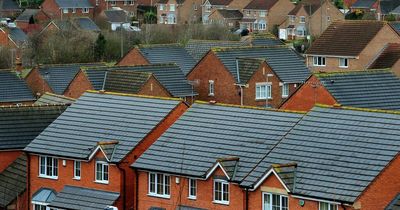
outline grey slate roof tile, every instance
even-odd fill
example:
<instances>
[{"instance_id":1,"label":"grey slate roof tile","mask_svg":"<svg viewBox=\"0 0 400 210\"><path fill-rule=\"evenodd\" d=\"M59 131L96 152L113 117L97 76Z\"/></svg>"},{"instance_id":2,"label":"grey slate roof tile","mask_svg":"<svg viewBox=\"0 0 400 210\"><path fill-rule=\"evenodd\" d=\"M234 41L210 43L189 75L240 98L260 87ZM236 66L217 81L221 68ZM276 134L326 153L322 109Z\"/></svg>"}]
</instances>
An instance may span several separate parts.
<instances>
[{"instance_id":1,"label":"grey slate roof tile","mask_svg":"<svg viewBox=\"0 0 400 210\"><path fill-rule=\"evenodd\" d=\"M153 170L196 177L204 177L218 159L230 157L234 156L239 158L236 174L233 181L241 181L244 177L257 163L282 137L302 116L302 114L259 109L253 109L203 104L196 103L182 116L133 164L133 167L148 170Z\"/></svg>"},{"instance_id":2,"label":"grey slate roof tile","mask_svg":"<svg viewBox=\"0 0 400 210\"><path fill-rule=\"evenodd\" d=\"M21 195L25 191L26 187L27 173L27 159L24 154L20 156L3 171L0 175L0 207L5 208L15 200L17 199L17 195Z\"/></svg>"},{"instance_id":3,"label":"grey slate roof tile","mask_svg":"<svg viewBox=\"0 0 400 210\"><path fill-rule=\"evenodd\" d=\"M29 21L31 17L36 15L40 10L41 9L25 9L16 19L16 21L26 22L30 22Z\"/></svg>"},{"instance_id":4,"label":"grey slate roof tile","mask_svg":"<svg viewBox=\"0 0 400 210\"><path fill-rule=\"evenodd\" d=\"M90 2L89 0L55 0L57 4L60 8L93 8L93 6Z\"/></svg>"},{"instance_id":5,"label":"grey slate roof tile","mask_svg":"<svg viewBox=\"0 0 400 210\"><path fill-rule=\"evenodd\" d=\"M54 105L67 104L71 104L75 102L77 100L72 98L71 98L61 95L54 94L46 92L46 93L41 96L34 104L35 105Z\"/></svg>"},{"instance_id":6,"label":"grey slate roof tile","mask_svg":"<svg viewBox=\"0 0 400 210\"><path fill-rule=\"evenodd\" d=\"M112 23L124 23L129 21L129 18L124 10L108 10L104 11L105 16L106 16L108 21Z\"/></svg>"},{"instance_id":7,"label":"grey slate roof tile","mask_svg":"<svg viewBox=\"0 0 400 210\"><path fill-rule=\"evenodd\" d=\"M396 197L395 195L395 197L389 204L385 209L386 210L400 210L400 192L399 195L398 193Z\"/></svg>"},{"instance_id":8,"label":"grey slate roof tile","mask_svg":"<svg viewBox=\"0 0 400 210\"><path fill-rule=\"evenodd\" d=\"M56 196L57 192L55 190L48 188L44 188L42 187L34 193L32 197L32 201L44 203L51 203L54 199Z\"/></svg>"},{"instance_id":9,"label":"grey slate roof tile","mask_svg":"<svg viewBox=\"0 0 400 210\"><path fill-rule=\"evenodd\" d=\"M378 1L376 0L359 0L355 2L351 7L352 8L372 8L372 6Z\"/></svg>"},{"instance_id":10,"label":"grey slate roof tile","mask_svg":"<svg viewBox=\"0 0 400 210\"><path fill-rule=\"evenodd\" d=\"M400 121L400 115L382 112L362 111L351 108L332 108L314 107L259 164L246 178L240 185L245 186L253 186L273 164L283 164L291 162L297 163L296 182L293 194L304 195L330 200L352 203L398 153L400 146L398 136Z\"/></svg>"},{"instance_id":11,"label":"grey slate roof tile","mask_svg":"<svg viewBox=\"0 0 400 210\"><path fill-rule=\"evenodd\" d=\"M54 207L62 209L81 210L81 209L90 210L102 210L109 206L112 206L119 197L120 195L119 193L115 192L106 191L80 187L66 185L62 191L58 193L54 200L49 204L49 207Z\"/></svg>"},{"instance_id":12,"label":"grey slate roof tile","mask_svg":"<svg viewBox=\"0 0 400 210\"><path fill-rule=\"evenodd\" d=\"M97 32L101 30L100 29L96 24L94 21L87 17L79 17L74 19L75 23L79 28L79 29L89 31L93 31Z\"/></svg>"},{"instance_id":13,"label":"grey slate roof tile","mask_svg":"<svg viewBox=\"0 0 400 210\"><path fill-rule=\"evenodd\" d=\"M207 52L213 48L218 47L237 47L244 46L245 44L239 41L231 41L211 40L189 40L185 47L186 51L197 61L199 61Z\"/></svg>"},{"instance_id":14,"label":"grey slate roof tile","mask_svg":"<svg viewBox=\"0 0 400 210\"><path fill-rule=\"evenodd\" d=\"M0 107L0 150L24 149L24 148L62 113L63 113L67 106L61 105L63 106L28 106Z\"/></svg>"},{"instance_id":15,"label":"grey slate roof tile","mask_svg":"<svg viewBox=\"0 0 400 210\"><path fill-rule=\"evenodd\" d=\"M250 47L230 48L212 49L216 55L231 73L237 81L236 58L254 58L265 59L269 65L283 82L292 83L298 83L304 81L309 77L310 73L304 62L292 49L285 47L276 46L272 47Z\"/></svg>"},{"instance_id":16,"label":"grey slate roof tile","mask_svg":"<svg viewBox=\"0 0 400 210\"><path fill-rule=\"evenodd\" d=\"M105 91L125 93L137 94L148 80L149 80L152 75L151 73L145 72L134 71L118 70L112 70L107 73L107 74L104 87Z\"/></svg>"},{"instance_id":17,"label":"grey slate roof tile","mask_svg":"<svg viewBox=\"0 0 400 210\"><path fill-rule=\"evenodd\" d=\"M155 45L141 46L139 49L144 57L152 64L175 63L180 67L185 76L196 64L196 60L190 55L186 49L179 45L175 44L170 44L168 45Z\"/></svg>"},{"instance_id":18,"label":"grey slate roof tile","mask_svg":"<svg viewBox=\"0 0 400 210\"><path fill-rule=\"evenodd\" d=\"M22 11L22 9L20 9L17 3L15 2L17 1L11 0L0 0L0 11Z\"/></svg>"},{"instance_id":19,"label":"grey slate roof tile","mask_svg":"<svg viewBox=\"0 0 400 210\"><path fill-rule=\"evenodd\" d=\"M19 78L18 77L15 72L13 72L9 70L0 70L0 103L3 102L17 102L34 101L35 99L32 92L28 87L24 80Z\"/></svg>"},{"instance_id":20,"label":"grey slate roof tile","mask_svg":"<svg viewBox=\"0 0 400 210\"><path fill-rule=\"evenodd\" d=\"M393 73L388 70L372 70L370 71L357 71L340 73L316 74L316 75L321 82L340 104L347 106L351 106L365 108L370 108L390 110L400 110L400 84L400 80Z\"/></svg>"},{"instance_id":21,"label":"grey slate roof tile","mask_svg":"<svg viewBox=\"0 0 400 210\"><path fill-rule=\"evenodd\" d=\"M182 101L176 100L112 94L104 94L92 92L86 92L57 119L49 126L24 149L28 152L44 154L81 159L87 159L99 142L119 141L115 149L111 162L119 162L123 158L160 122Z\"/></svg>"}]
</instances>

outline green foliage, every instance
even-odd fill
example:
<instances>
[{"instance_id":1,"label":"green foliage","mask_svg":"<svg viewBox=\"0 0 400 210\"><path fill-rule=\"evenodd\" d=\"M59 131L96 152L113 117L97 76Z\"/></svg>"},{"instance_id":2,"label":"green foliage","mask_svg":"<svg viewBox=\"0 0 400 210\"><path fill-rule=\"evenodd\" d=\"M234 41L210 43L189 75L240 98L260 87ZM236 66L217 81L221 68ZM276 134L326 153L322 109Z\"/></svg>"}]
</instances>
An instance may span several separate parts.
<instances>
[{"instance_id":1,"label":"green foliage","mask_svg":"<svg viewBox=\"0 0 400 210\"><path fill-rule=\"evenodd\" d=\"M151 11L148 11L144 13L144 23L147 24L156 24L157 22L157 16L155 12Z\"/></svg>"},{"instance_id":2,"label":"green foliage","mask_svg":"<svg viewBox=\"0 0 400 210\"><path fill-rule=\"evenodd\" d=\"M396 21L396 16L394 14L390 14L385 17L385 21Z\"/></svg>"},{"instance_id":3,"label":"green foliage","mask_svg":"<svg viewBox=\"0 0 400 210\"><path fill-rule=\"evenodd\" d=\"M348 20L361 20L363 18L364 14L365 13L358 11L357 11L350 13L346 14L345 19Z\"/></svg>"},{"instance_id":4,"label":"green foliage","mask_svg":"<svg viewBox=\"0 0 400 210\"><path fill-rule=\"evenodd\" d=\"M95 43L94 50L94 54L96 62L97 61L103 61L105 53L106 53L106 44L107 42L104 36L100 33Z\"/></svg>"},{"instance_id":5,"label":"green foliage","mask_svg":"<svg viewBox=\"0 0 400 210\"><path fill-rule=\"evenodd\" d=\"M274 25L272 31L271 32L274 36L279 37L279 25Z\"/></svg>"},{"instance_id":6,"label":"green foliage","mask_svg":"<svg viewBox=\"0 0 400 210\"><path fill-rule=\"evenodd\" d=\"M344 0L335 0L335 2L334 2L336 7L340 9L343 9L344 7Z\"/></svg>"}]
</instances>

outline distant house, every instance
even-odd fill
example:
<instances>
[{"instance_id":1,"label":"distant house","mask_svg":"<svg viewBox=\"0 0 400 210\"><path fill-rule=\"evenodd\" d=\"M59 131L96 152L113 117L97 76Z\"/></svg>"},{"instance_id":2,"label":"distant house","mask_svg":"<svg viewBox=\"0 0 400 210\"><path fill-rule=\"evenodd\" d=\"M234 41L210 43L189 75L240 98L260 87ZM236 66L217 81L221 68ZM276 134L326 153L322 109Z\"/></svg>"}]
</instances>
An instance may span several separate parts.
<instances>
[{"instance_id":1,"label":"distant house","mask_svg":"<svg viewBox=\"0 0 400 210\"><path fill-rule=\"evenodd\" d=\"M252 0L247 6L243 8L243 18L241 22L241 28L246 28L252 31L272 31L274 27L278 26L287 18L287 14L296 6L289 0Z\"/></svg>"},{"instance_id":2,"label":"distant house","mask_svg":"<svg viewBox=\"0 0 400 210\"><path fill-rule=\"evenodd\" d=\"M29 88L27 84L23 79L18 76L16 72L9 70L0 70L0 84L0 106L2 105L31 104L36 100L34 93Z\"/></svg>"},{"instance_id":3,"label":"distant house","mask_svg":"<svg viewBox=\"0 0 400 210\"><path fill-rule=\"evenodd\" d=\"M46 0L42 3L41 8L42 10L53 19L67 19L71 17L83 16L87 16L88 17L93 18L94 11L94 7L90 2L89 0Z\"/></svg>"},{"instance_id":4,"label":"distant house","mask_svg":"<svg viewBox=\"0 0 400 210\"><path fill-rule=\"evenodd\" d=\"M158 45L156 44L154 45L140 45L131 49L116 65L125 66L134 65L155 64L176 63L181 69L185 76L195 65L196 61L188 52L184 47L178 44L162 44Z\"/></svg>"},{"instance_id":5,"label":"distant house","mask_svg":"<svg viewBox=\"0 0 400 210\"><path fill-rule=\"evenodd\" d=\"M309 77L305 83L298 88L280 107L280 109L291 110L308 111L316 104L324 104L329 105L340 104L344 106L349 106L363 108L390 110L400 110L400 79L393 74L390 70L370 70L366 71L353 71L343 72L321 73L317 73Z\"/></svg>"},{"instance_id":6,"label":"distant house","mask_svg":"<svg viewBox=\"0 0 400 210\"><path fill-rule=\"evenodd\" d=\"M25 31L27 33L32 31L32 28L39 29L39 31L42 27L42 24L50 20L50 17L40 9L25 9L23 13L22 13L17 17L15 21L18 27Z\"/></svg>"},{"instance_id":7,"label":"distant house","mask_svg":"<svg viewBox=\"0 0 400 210\"><path fill-rule=\"evenodd\" d=\"M239 41L232 41L212 40L194 40L192 39L188 41L188 42L185 46L186 51L197 61L199 61L210 49L218 47L236 47L245 46L245 43L243 43Z\"/></svg>"},{"instance_id":8,"label":"distant house","mask_svg":"<svg viewBox=\"0 0 400 210\"><path fill-rule=\"evenodd\" d=\"M280 24L280 30L283 34L280 33L280 39L289 39L304 38L308 35L317 36L321 35L322 33L332 22L344 20L344 14L329 0L304 0L299 2L293 10L289 12L288 16L284 22Z\"/></svg>"},{"instance_id":9,"label":"distant house","mask_svg":"<svg viewBox=\"0 0 400 210\"><path fill-rule=\"evenodd\" d=\"M243 14L239 11L241 10L223 9L216 9L209 15L209 19L210 23L218 24L223 25L232 29L236 29L239 28L240 24L239 22L242 20L243 16Z\"/></svg>"},{"instance_id":10,"label":"distant house","mask_svg":"<svg viewBox=\"0 0 400 210\"><path fill-rule=\"evenodd\" d=\"M73 18L65 20L53 20L48 23L41 31L41 33L62 32L78 31L87 32L99 33L101 30L96 24L93 20L87 17L75 17L77 18Z\"/></svg>"},{"instance_id":11,"label":"distant house","mask_svg":"<svg viewBox=\"0 0 400 210\"><path fill-rule=\"evenodd\" d=\"M362 70L367 68L368 66L376 57L388 43L400 43L400 36L392 26L386 22L376 21L339 21L331 24L320 37L315 40L311 46L306 52L307 64L311 70L316 72L321 71L336 71L341 70L345 71L352 70Z\"/></svg>"},{"instance_id":12,"label":"distant house","mask_svg":"<svg viewBox=\"0 0 400 210\"><path fill-rule=\"evenodd\" d=\"M158 24L183 24L194 23L200 21L201 15L201 6L202 0L158 0L156 4L157 10L157 16Z\"/></svg>"},{"instance_id":13,"label":"distant house","mask_svg":"<svg viewBox=\"0 0 400 210\"><path fill-rule=\"evenodd\" d=\"M20 13L22 12L22 10L16 2L17 1L11 0L0 0L0 17L5 18L9 17L8 18L16 16Z\"/></svg>"},{"instance_id":14,"label":"distant house","mask_svg":"<svg viewBox=\"0 0 400 210\"><path fill-rule=\"evenodd\" d=\"M46 92L38 99L37 100L34 104L35 105L68 105L72 104L77 100L72 98L71 98L61 95L54 94L52 93Z\"/></svg>"},{"instance_id":15,"label":"distant house","mask_svg":"<svg viewBox=\"0 0 400 210\"><path fill-rule=\"evenodd\" d=\"M210 15L216 10L242 10L245 6L249 4L251 0L204 0L202 4L202 20L203 24L210 24L211 22L209 18Z\"/></svg>"},{"instance_id":16,"label":"distant house","mask_svg":"<svg viewBox=\"0 0 400 210\"><path fill-rule=\"evenodd\" d=\"M0 183L3 183L0 186L0 209L6 209L27 208L26 205L28 202L26 191L27 181L27 158L25 154L22 154L16 159L2 171L0 171Z\"/></svg>"},{"instance_id":17,"label":"distant house","mask_svg":"<svg viewBox=\"0 0 400 210\"><path fill-rule=\"evenodd\" d=\"M4 27L0 27L0 46L15 48L22 48L26 45L28 41L28 37L25 32L20 29L21 28Z\"/></svg>"},{"instance_id":18,"label":"distant house","mask_svg":"<svg viewBox=\"0 0 400 210\"><path fill-rule=\"evenodd\" d=\"M293 50L284 46L265 46L263 47L216 48L209 51L197 64L187 76L188 80L195 82L194 88L199 94L197 99L205 101L215 101L219 103L223 103L265 107L277 107L286 98L295 91L298 86L307 79L310 73L304 63L303 59Z\"/></svg>"},{"instance_id":19,"label":"distant house","mask_svg":"<svg viewBox=\"0 0 400 210\"><path fill-rule=\"evenodd\" d=\"M398 76L400 76L400 43L390 43L386 45L386 46L376 59L374 60L368 68L371 69L386 69L388 68Z\"/></svg>"},{"instance_id":20,"label":"distant house","mask_svg":"<svg viewBox=\"0 0 400 210\"><path fill-rule=\"evenodd\" d=\"M131 21L127 14L124 10L106 10L101 14L110 25L110 30L114 31L121 27L125 28L130 26Z\"/></svg>"},{"instance_id":21,"label":"distant house","mask_svg":"<svg viewBox=\"0 0 400 210\"><path fill-rule=\"evenodd\" d=\"M398 19L400 16L400 1L396 0L357 0L350 8L352 12L353 12L357 10L365 12L373 12L376 16L377 20L384 20L386 16L392 14L396 16Z\"/></svg>"}]
</instances>

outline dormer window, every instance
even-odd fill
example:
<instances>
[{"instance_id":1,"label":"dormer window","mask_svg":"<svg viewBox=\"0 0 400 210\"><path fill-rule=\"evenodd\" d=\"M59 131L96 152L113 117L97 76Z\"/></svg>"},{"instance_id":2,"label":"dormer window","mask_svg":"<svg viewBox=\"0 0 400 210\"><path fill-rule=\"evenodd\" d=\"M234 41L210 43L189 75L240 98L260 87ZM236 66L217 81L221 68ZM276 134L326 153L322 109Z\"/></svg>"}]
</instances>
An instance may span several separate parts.
<instances>
[{"instance_id":1,"label":"dormer window","mask_svg":"<svg viewBox=\"0 0 400 210\"><path fill-rule=\"evenodd\" d=\"M227 181L223 180L217 180L214 180L214 203L225 204L225 205L229 204L229 184Z\"/></svg>"},{"instance_id":2,"label":"dormer window","mask_svg":"<svg viewBox=\"0 0 400 210\"><path fill-rule=\"evenodd\" d=\"M96 178L95 182L99 183L108 184L109 180L109 166L107 162L103 161L96 161Z\"/></svg>"},{"instance_id":3,"label":"dormer window","mask_svg":"<svg viewBox=\"0 0 400 210\"><path fill-rule=\"evenodd\" d=\"M262 204L263 202L262 210L269 210L273 209L284 210L288 210L288 197L283 195L268 193L263 193L262 196Z\"/></svg>"}]
</instances>

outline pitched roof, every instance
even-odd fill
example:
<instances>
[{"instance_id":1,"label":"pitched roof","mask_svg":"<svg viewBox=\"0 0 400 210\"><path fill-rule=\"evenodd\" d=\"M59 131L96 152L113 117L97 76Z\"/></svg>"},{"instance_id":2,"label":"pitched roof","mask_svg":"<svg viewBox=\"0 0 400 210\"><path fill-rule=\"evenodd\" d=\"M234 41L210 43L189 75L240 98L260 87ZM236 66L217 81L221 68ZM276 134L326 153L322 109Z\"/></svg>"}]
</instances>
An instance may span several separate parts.
<instances>
[{"instance_id":1,"label":"pitched roof","mask_svg":"<svg viewBox=\"0 0 400 210\"><path fill-rule=\"evenodd\" d=\"M100 29L93 20L87 17L79 17L74 19L75 24L77 25L79 29L89 31L100 31Z\"/></svg>"},{"instance_id":2,"label":"pitched roof","mask_svg":"<svg viewBox=\"0 0 400 210\"><path fill-rule=\"evenodd\" d=\"M89 0L55 0L56 4L60 7L58 8L92 8L94 7L90 2Z\"/></svg>"},{"instance_id":3,"label":"pitched roof","mask_svg":"<svg viewBox=\"0 0 400 210\"><path fill-rule=\"evenodd\" d=\"M39 72L44 80L45 80L54 92L55 93L61 95L63 94L80 70L81 66L104 66L104 63L91 63L89 64L67 64L47 65L39 66Z\"/></svg>"},{"instance_id":4,"label":"pitched roof","mask_svg":"<svg viewBox=\"0 0 400 210\"><path fill-rule=\"evenodd\" d=\"M22 9L20 9L17 3L15 2L17 1L11 0L0 0L0 11L22 11Z\"/></svg>"},{"instance_id":5,"label":"pitched roof","mask_svg":"<svg viewBox=\"0 0 400 210\"><path fill-rule=\"evenodd\" d=\"M223 18L228 19L241 19L243 18L243 14L239 11L241 10L225 9L217 9L219 10L215 10L220 13Z\"/></svg>"},{"instance_id":6,"label":"pitched roof","mask_svg":"<svg viewBox=\"0 0 400 210\"><path fill-rule=\"evenodd\" d=\"M236 80L238 79L237 75L236 62L236 58L258 58L266 60L268 64L274 71L283 82L294 83L305 81L309 77L310 73L304 62L298 55L295 51L286 47L275 46L271 47L250 47L228 48L215 48L212 50L230 72Z\"/></svg>"},{"instance_id":7,"label":"pitched roof","mask_svg":"<svg viewBox=\"0 0 400 210\"><path fill-rule=\"evenodd\" d=\"M25 191L26 187L27 171L27 158L23 153L0 174L0 207L5 209L9 205L18 198L16 197L20 195Z\"/></svg>"},{"instance_id":8,"label":"pitched roof","mask_svg":"<svg viewBox=\"0 0 400 210\"><path fill-rule=\"evenodd\" d=\"M244 43L237 41L233 41L213 40L196 40L190 39L192 40L189 40L185 47L186 51L193 57L198 61L211 49L215 47L237 47L242 46L245 44Z\"/></svg>"},{"instance_id":9,"label":"pitched roof","mask_svg":"<svg viewBox=\"0 0 400 210\"><path fill-rule=\"evenodd\" d=\"M340 104L347 106L391 110L400 110L400 79L395 76L390 70L371 70L369 71L359 71L347 72L327 73L315 74L324 86Z\"/></svg>"},{"instance_id":10,"label":"pitched roof","mask_svg":"<svg viewBox=\"0 0 400 210\"><path fill-rule=\"evenodd\" d=\"M390 23L393 28L400 34L400 22L392 22ZM400 11L399 12L400 14Z\"/></svg>"},{"instance_id":11,"label":"pitched roof","mask_svg":"<svg viewBox=\"0 0 400 210\"><path fill-rule=\"evenodd\" d=\"M372 6L378 1L376 0L359 0L357 1L353 4L352 4L351 8L361 8L359 9L363 8L365 9L372 8Z\"/></svg>"},{"instance_id":12,"label":"pitched roof","mask_svg":"<svg viewBox=\"0 0 400 210\"><path fill-rule=\"evenodd\" d=\"M320 37L316 39L306 53L312 55L323 55L346 56L358 56L362 51L368 44L376 35L387 23L380 21L363 21L348 20L342 21L331 23L328 28L324 31ZM355 36L358 39L354 39Z\"/></svg>"},{"instance_id":13,"label":"pitched roof","mask_svg":"<svg viewBox=\"0 0 400 210\"><path fill-rule=\"evenodd\" d=\"M183 97L188 96L197 95L196 91L193 91L191 86L188 83L181 70L178 65L174 64L152 64L148 65L128 66L115 66L94 68L90 68L84 69L95 90L101 90L103 87L106 72L112 70L123 70L130 71L147 72L152 73L161 84L170 92L172 96L177 97Z\"/></svg>"},{"instance_id":14,"label":"pitched roof","mask_svg":"<svg viewBox=\"0 0 400 210\"><path fill-rule=\"evenodd\" d=\"M269 109L246 108L237 106L211 105L200 103L195 103L131 166L139 169L185 175L187 176L204 178L221 159L235 157L234 164L222 164L225 169L237 164L235 176L229 178L235 182L240 182L266 154L294 125L304 115L297 113L276 111Z\"/></svg>"},{"instance_id":15,"label":"pitched roof","mask_svg":"<svg viewBox=\"0 0 400 210\"><path fill-rule=\"evenodd\" d=\"M381 13L386 15L392 13L396 9L399 7L400 7L400 1L398 0L384 0L386 1L381 1L379 2L380 4Z\"/></svg>"},{"instance_id":16,"label":"pitched roof","mask_svg":"<svg viewBox=\"0 0 400 210\"><path fill-rule=\"evenodd\" d=\"M280 0L254 0L250 2L244 9L248 9L263 10L269 10Z\"/></svg>"},{"instance_id":17,"label":"pitched roof","mask_svg":"<svg viewBox=\"0 0 400 210\"><path fill-rule=\"evenodd\" d=\"M176 63L181 69L185 76L195 65L197 61L190 55L186 49L179 45L175 44L167 44L165 45L154 45L140 46L139 50L140 50L143 56L152 64L172 63Z\"/></svg>"},{"instance_id":18,"label":"pitched roof","mask_svg":"<svg viewBox=\"0 0 400 210\"><path fill-rule=\"evenodd\" d=\"M208 2L212 5L228 5L234 0L208 0Z\"/></svg>"},{"instance_id":19,"label":"pitched roof","mask_svg":"<svg viewBox=\"0 0 400 210\"><path fill-rule=\"evenodd\" d=\"M16 43L16 45L19 45L27 41L28 41L28 37L25 33L24 31L23 31L19 28L9 28L8 30L10 39Z\"/></svg>"},{"instance_id":20,"label":"pitched roof","mask_svg":"<svg viewBox=\"0 0 400 210\"><path fill-rule=\"evenodd\" d=\"M237 68L238 74L238 82L241 84L247 84L248 81L253 75L260 67L263 62L267 62L266 61L262 59L248 58L239 58L237 59L238 65L238 70Z\"/></svg>"},{"instance_id":21,"label":"pitched roof","mask_svg":"<svg viewBox=\"0 0 400 210\"><path fill-rule=\"evenodd\" d=\"M292 194L333 201L353 203L357 198L400 151L400 142L398 136L400 132L400 115L386 112L349 108L333 108L315 107L300 121L293 128L240 185L245 186L254 186L274 164L296 163L295 182Z\"/></svg>"},{"instance_id":22,"label":"pitched roof","mask_svg":"<svg viewBox=\"0 0 400 210\"><path fill-rule=\"evenodd\" d=\"M392 68L400 59L400 43L389 43L382 52L369 67L369 69L375 69Z\"/></svg>"},{"instance_id":23,"label":"pitched roof","mask_svg":"<svg viewBox=\"0 0 400 210\"><path fill-rule=\"evenodd\" d=\"M54 199L56 196L57 192L54 190L50 188L46 188L42 187L34 193L32 197L32 201L36 202L45 203L51 203Z\"/></svg>"},{"instance_id":24,"label":"pitched roof","mask_svg":"<svg viewBox=\"0 0 400 210\"><path fill-rule=\"evenodd\" d=\"M156 3L161 4L165 4L169 2L169 0L158 0L158 2ZM182 4L186 1L184 0L176 0L176 3L178 4Z\"/></svg>"},{"instance_id":25,"label":"pitched roof","mask_svg":"<svg viewBox=\"0 0 400 210\"><path fill-rule=\"evenodd\" d=\"M24 148L49 125L60 115L64 112L67 107L68 106L61 105L57 106L22 106L0 107L0 150L7 150L22 149Z\"/></svg>"},{"instance_id":26,"label":"pitched roof","mask_svg":"<svg viewBox=\"0 0 400 210\"><path fill-rule=\"evenodd\" d=\"M389 204L385 209L386 210L400 210L400 192Z\"/></svg>"},{"instance_id":27,"label":"pitched roof","mask_svg":"<svg viewBox=\"0 0 400 210\"><path fill-rule=\"evenodd\" d=\"M34 104L35 105L56 105L71 104L75 102L76 100L77 99L70 98L63 95L59 95L47 92L41 96Z\"/></svg>"},{"instance_id":28,"label":"pitched roof","mask_svg":"<svg viewBox=\"0 0 400 210\"><path fill-rule=\"evenodd\" d=\"M149 80L152 75L151 73L145 72L132 71L120 70L110 70L112 71L108 71L105 82L105 88L103 88L107 91L114 92L126 93L137 94L142 88L145 83Z\"/></svg>"},{"instance_id":29,"label":"pitched roof","mask_svg":"<svg viewBox=\"0 0 400 210\"><path fill-rule=\"evenodd\" d=\"M82 209L89 210L93 210L106 209L106 207L113 205L120 195L119 193L115 192L106 191L80 187L66 185L63 190L59 192L55 198L48 206L58 208L65 209L78 210Z\"/></svg>"},{"instance_id":30,"label":"pitched roof","mask_svg":"<svg viewBox=\"0 0 400 210\"><path fill-rule=\"evenodd\" d=\"M31 17L36 15L40 10L41 9L25 9L16 19L16 21L26 22L30 22L29 21Z\"/></svg>"},{"instance_id":31,"label":"pitched roof","mask_svg":"<svg viewBox=\"0 0 400 210\"><path fill-rule=\"evenodd\" d=\"M251 43L252 46L273 46L284 45L284 43L279 39L273 35L269 33L256 33L258 34L254 34L250 35Z\"/></svg>"},{"instance_id":32,"label":"pitched roof","mask_svg":"<svg viewBox=\"0 0 400 210\"><path fill-rule=\"evenodd\" d=\"M49 126L24 149L28 152L87 160L90 156L97 148L99 142L119 141L111 157L110 162L119 162L177 106L181 101L177 100L138 96L106 93L98 93L90 91L85 93L73 104L56 120Z\"/></svg>"},{"instance_id":33,"label":"pitched roof","mask_svg":"<svg viewBox=\"0 0 400 210\"><path fill-rule=\"evenodd\" d=\"M107 10L103 12L106 16L108 21L112 23L124 23L129 21L129 19L125 11L123 10Z\"/></svg>"},{"instance_id":34,"label":"pitched roof","mask_svg":"<svg viewBox=\"0 0 400 210\"><path fill-rule=\"evenodd\" d=\"M315 13L321 6L321 1L319 0L301 0L292 11L290 11L288 15L297 15L297 13L300 9L304 7L305 12L309 15L311 15Z\"/></svg>"},{"instance_id":35,"label":"pitched roof","mask_svg":"<svg viewBox=\"0 0 400 210\"><path fill-rule=\"evenodd\" d=\"M0 70L0 102L17 102L34 101L35 99L32 92L28 87L25 81L17 76L15 72L13 72L10 70Z\"/></svg>"}]
</instances>

